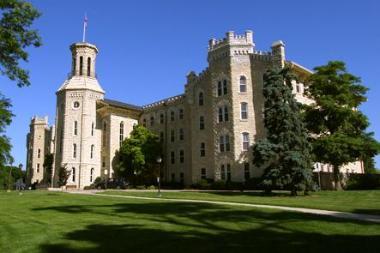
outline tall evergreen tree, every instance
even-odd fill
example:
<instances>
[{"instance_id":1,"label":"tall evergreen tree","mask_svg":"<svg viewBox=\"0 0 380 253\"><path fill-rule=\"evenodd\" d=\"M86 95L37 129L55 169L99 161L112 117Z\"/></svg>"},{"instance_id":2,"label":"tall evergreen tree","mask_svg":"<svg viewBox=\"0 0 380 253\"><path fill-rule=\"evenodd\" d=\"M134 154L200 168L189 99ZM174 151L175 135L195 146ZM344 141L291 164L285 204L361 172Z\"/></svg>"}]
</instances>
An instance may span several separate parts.
<instances>
[{"instance_id":1,"label":"tall evergreen tree","mask_svg":"<svg viewBox=\"0 0 380 253\"><path fill-rule=\"evenodd\" d=\"M366 101L366 95L367 88L362 85L359 78L347 72L344 63L339 61L330 61L327 65L316 67L315 72L310 77L307 83L307 94L316 102L311 105L306 107L305 113L305 117L307 128L313 135L313 153L317 161L333 165L334 180L336 190L341 189L341 184L340 167L345 164L366 158L367 159L376 155L380 149L380 145L373 137L373 133L364 132L369 124L367 117L358 109L361 104Z\"/></svg>"},{"instance_id":2,"label":"tall evergreen tree","mask_svg":"<svg viewBox=\"0 0 380 253\"><path fill-rule=\"evenodd\" d=\"M253 147L254 162L255 166L264 169L263 179L262 183L268 192L275 188L289 189L294 196L300 190L307 192L311 185L312 181L312 165L310 152L311 146L308 141L308 136L300 115L300 106L292 93L292 85L291 81L296 79L288 66L282 69L269 69L264 76L264 83L263 94L265 99L264 108L264 123L266 131L266 138L258 141Z\"/></svg>"}]
</instances>

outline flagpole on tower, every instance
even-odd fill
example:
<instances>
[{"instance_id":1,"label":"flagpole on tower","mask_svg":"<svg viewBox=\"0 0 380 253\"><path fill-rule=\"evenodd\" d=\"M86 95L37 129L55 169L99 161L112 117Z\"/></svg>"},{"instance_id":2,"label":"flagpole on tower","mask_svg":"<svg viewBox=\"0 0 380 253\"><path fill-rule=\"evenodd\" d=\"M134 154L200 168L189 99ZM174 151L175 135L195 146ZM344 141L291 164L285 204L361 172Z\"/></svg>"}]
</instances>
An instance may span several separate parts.
<instances>
[{"instance_id":1,"label":"flagpole on tower","mask_svg":"<svg viewBox=\"0 0 380 253\"><path fill-rule=\"evenodd\" d=\"M86 35L87 23L87 15L85 12L83 27L83 42L85 42Z\"/></svg>"}]
</instances>

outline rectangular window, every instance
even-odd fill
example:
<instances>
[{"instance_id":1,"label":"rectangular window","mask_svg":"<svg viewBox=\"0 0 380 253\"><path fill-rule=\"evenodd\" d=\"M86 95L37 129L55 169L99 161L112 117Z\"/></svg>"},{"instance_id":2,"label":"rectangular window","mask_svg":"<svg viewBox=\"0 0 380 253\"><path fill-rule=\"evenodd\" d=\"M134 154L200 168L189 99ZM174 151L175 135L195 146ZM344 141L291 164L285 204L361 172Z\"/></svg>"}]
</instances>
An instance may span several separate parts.
<instances>
[{"instance_id":1,"label":"rectangular window","mask_svg":"<svg viewBox=\"0 0 380 253\"><path fill-rule=\"evenodd\" d=\"M75 169L73 166L72 171L72 182L75 182L76 177L75 173Z\"/></svg>"},{"instance_id":2,"label":"rectangular window","mask_svg":"<svg viewBox=\"0 0 380 253\"><path fill-rule=\"evenodd\" d=\"M200 116L200 121L199 122L200 126L199 124L200 130L203 130L205 127L204 121L204 117L202 116Z\"/></svg>"},{"instance_id":3,"label":"rectangular window","mask_svg":"<svg viewBox=\"0 0 380 253\"><path fill-rule=\"evenodd\" d=\"M221 180L225 180L226 177L225 166L223 163L221 166Z\"/></svg>"},{"instance_id":4,"label":"rectangular window","mask_svg":"<svg viewBox=\"0 0 380 253\"><path fill-rule=\"evenodd\" d=\"M179 128L179 138L180 140L184 140L184 131L182 127L180 130Z\"/></svg>"},{"instance_id":5,"label":"rectangular window","mask_svg":"<svg viewBox=\"0 0 380 253\"><path fill-rule=\"evenodd\" d=\"M180 174L180 183L183 184L184 182L184 174L182 171Z\"/></svg>"},{"instance_id":6,"label":"rectangular window","mask_svg":"<svg viewBox=\"0 0 380 253\"><path fill-rule=\"evenodd\" d=\"M78 133L78 122L76 121L74 121L74 135L77 135Z\"/></svg>"},{"instance_id":7,"label":"rectangular window","mask_svg":"<svg viewBox=\"0 0 380 253\"><path fill-rule=\"evenodd\" d=\"M171 142L174 142L175 140L175 132L172 128L171 133Z\"/></svg>"},{"instance_id":8,"label":"rectangular window","mask_svg":"<svg viewBox=\"0 0 380 253\"><path fill-rule=\"evenodd\" d=\"M41 156L41 149L38 149L38 158L42 157Z\"/></svg>"},{"instance_id":9,"label":"rectangular window","mask_svg":"<svg viewBox=\"0 0 380 253\"><path fill-rule=\"evenodd\" d=\"M37 173L39 173L40 169L40 165L41 164L37 163Z\"/></svg>"},{"instance_id":10,"label":"rectangular window","mask_svg":"<svg viewBox=\"0 0 380 253\"><path fill-rule=\"evenodd\" d=\"M164 140L164 132L160 132L160 141L163 142Z\"/></svg>"},{"instance_id":11,"label":"rectangular window","mask_svg":"<svg viewBox=\"0 0 380 253\"><path fill-rule=\"evenodd\" d=\"M250 177L250 172L249 163L244 163L244 176L245 180L248 180Z\"/></svg>"},{"instance_id":12,"label":"rectangular window","mask_svg":"<svg viewBox=\"0 0 380 253\"><path fill-rule=\"evenodd\" d=\"M106 166L106 162L105 161L106 159L103 155L102 160L102 167L105 168Z\"/></svg>"},{"instance_id":13,"label":"rectangular window","mask_svg":"<svg viewBox=\"0 0 380 253\"><path fill-rule=\"evenodd\" d=\"M223 80L223 93L225 96L228 92L226 91L228 91L227 86L227 80Z\"/></svg>"},{"instance_id":14,"label":"rectangular window","mask_svg":"<svg viewBox=\"0 0 380 253\"><path fill-rule=\"evenodd\" d=\"M231 168L230 164L227 164L227 181L231 181Z\"/></svg>"},{"instance_id":15,"label":"rectangular window","mask_svg":"<svg viewBox=\"0 0 380 253\"><path fill-rule=\"evenodd\" d=\"M171 181L174 182L175 182L175 173L171 173Z\"/></svg>"},{"instance_id":16,"label":"rectangular window","mask_svg":"<svg viewBox=\"0 0 380 253\"><path fill-rule=\"evenodd\" d=\"M77 145L75 144L73 144L73 158L76 158L77 156Z\"/></svg>"},{"instance_id":17,"label":"rectangular window","mask_svg":"<svg viewBox=\"0 0 380 253\"><path fill-rule=\"evenodd\" d=\"M218 96L222 96L222 82L220 81L218 81L217 90L217 94Z\"/></svg>"},{"instance_id":18,"label":"rectangular window","mask_svg":"<svg viewBox=\"0 0 380 253\"><path fill-rule=\"evenodd\" d=\"M224 136L220 136L219 143L219 148L220 152L224 152L225 150L224 140Z\"/></svg>"},{"instance_id":19,"label":"rectangular window","mask_svg":"<svg viewBox=\"0 0 380 253\"><path fill-rule=\"evenodd\" d=\"M203 157L205 156L205 143L201 143L200 146L200 156Z\"/></svg>"},{"instance_id":20,"label":"rectangular window","mask_svg":"<svg viewBox=\"0 0 380 253\"><path fill-rule=\"evenodd\" d=\"M92 123L91 132L91 136L94 136L94 123Z\"/></svg>"},{"instance_id":21,"label":"rectangular window","mask_svg":"<svg viewBox=\"0 0 380 253\"><path fill-rule=\"evenodd\" d=\"M247 119L248 117L248 104L244 102L242 103L241 104L241 119Z\"/></svg>"},{"instance_id":22,"label":"rectangular window","mask_svg":"<svg viewBox=\"0 0 380 253\"><path fill-rule=\"evenodd\" d=\"M175 115L174 111L171 111L171 121L174 121L175 119Z\"/></svg>"},{"instance_id":23,"label":"rectangular window","mask_svg":"<svg viewBox=\"0 0 380 253\"><path fill-rule=\"evenodd\" d=\"M179 119L183 119L184 117L184 110L183 109L179 109Z\"/></svg>"},{"instance_id":24,"label":"rectangular window","mask_svg":"<svg viewBox=\"0 0 380 253\"><path fill-rule=\"evenodd\" d=\"M229 135L226 135L225 138L225 147L226 151L230 151L230 144Z\"/></svg>"},{"instance_id":25,"label":"rectangular window","mask_svg":"<svg viewBox=\"0 0 380 253\"><path fill-rule=\"evenodd\" d=\"M219 106L218 113L218 122L223 122L223 109L220 107Z\"/></svg>"},{"instance_id":26,"label":"rectangular window","mask_svg":"<svg viewBox=\"0 0 380 253\"><path fill-rule=\"evenodd\" d=\"M153 126L154 124L154 117L152 117L154 116L150 117L150 126Z\"/></svg>"},{"instance_id":27,"label":"rectangular window","mask_svg":"<svg viewBox=\"0 0 380 253\"><path fill-rule=\"evenodd\" d=\"M164 122L164 114L161 113L160 116L160 124L163 124Z\"/></svg>"},{"instance_id":28,"label":"rectangular window","mask_svg":"<svg viewBox=\"0 0 380 253\"><path fill-rule=\"evenodd\" d=\"M243 144L243 151L247 151L249 148L249 133L244 133L242 134Z\"/></svg>"},{"instance_id":29,"label":"rectangular window","mask_svg":"<svg viewBox=\"0 0 380 253\"><path fill-rule=\"evenodd\" d=\"M175 153L173 150L171 153L171 164L175 164Z\"/></svg>"},{"instance_id":30,"label":"rectangular window","mask_svg":"<svg viewBox=\"0 0 380 253\"><path fill-rule=\"evenodd\" d=\"M180 163L184 163L184 150L180 150Z\"/></svg>"},{"instance_id":31,"label":"rectangular window","mask_svg":"<svg viewBox=\"0 0 380 253\"><path fill-rule=\"evenodd\" d=\"M226 123L229 119L228 111L228 107L226 105L224 108L224 121L226 121Z\"/></svg>"},{"instance_id":32,"label":"rectangular window","mask_svg":"<svg viewBox=\"0 0 380 253\"><path fill-rule=\"evenodd\" d=\"M201 179L204 179L204 181L207 177L206 168L201 168Z\"/></svg>"}]
</instances>

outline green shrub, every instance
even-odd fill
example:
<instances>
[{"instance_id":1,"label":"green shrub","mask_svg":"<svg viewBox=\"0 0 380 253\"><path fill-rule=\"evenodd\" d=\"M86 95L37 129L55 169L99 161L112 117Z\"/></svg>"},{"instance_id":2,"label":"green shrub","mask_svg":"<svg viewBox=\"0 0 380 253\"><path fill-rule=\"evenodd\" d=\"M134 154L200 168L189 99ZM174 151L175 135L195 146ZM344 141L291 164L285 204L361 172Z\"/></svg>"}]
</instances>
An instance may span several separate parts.
<instances>
[{"instance_id":1,"label":"green shrub","mask_svg":"<svg viewBox=\"0 0 380 253\"><path fill-rule=\"evenodd\" d=\"M346 184L346 189L349 190L363 190L380 189L380 174L350 174Z\"/></svg>"},{"instance_id":2,"label":"green shrub","mask_svg":"<svg viewBox=\"0 0 380 253\"><path fill-rule=\"evenodd\" d=\"M157 188L153 185L151 185L146 188L149 190L154 190Z\"/></svg>"}]
</instances>

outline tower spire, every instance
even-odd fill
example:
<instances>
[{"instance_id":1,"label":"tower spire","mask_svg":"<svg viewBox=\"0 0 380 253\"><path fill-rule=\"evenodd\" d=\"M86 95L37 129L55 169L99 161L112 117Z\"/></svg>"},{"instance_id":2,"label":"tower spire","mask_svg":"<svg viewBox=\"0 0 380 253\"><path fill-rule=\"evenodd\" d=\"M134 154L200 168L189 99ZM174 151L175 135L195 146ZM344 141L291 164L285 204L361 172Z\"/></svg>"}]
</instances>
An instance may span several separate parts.
<instances>
[{"instance_id":1,"label":"tower spire","mask_svg":"<svg viewBox=\"0 0 380 253\"><path fill-rule=\"evenodd\" d=\"M83 27L83 42L85 42L86 34L87 24L88 22L87 15L85 12Z\"/></svg>"}]
</instances>

